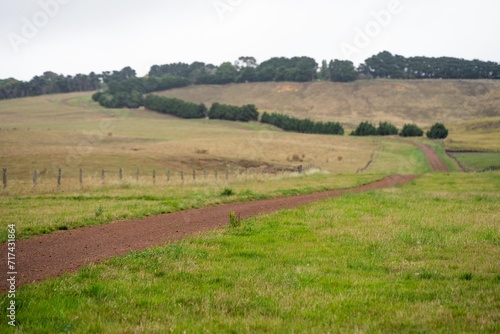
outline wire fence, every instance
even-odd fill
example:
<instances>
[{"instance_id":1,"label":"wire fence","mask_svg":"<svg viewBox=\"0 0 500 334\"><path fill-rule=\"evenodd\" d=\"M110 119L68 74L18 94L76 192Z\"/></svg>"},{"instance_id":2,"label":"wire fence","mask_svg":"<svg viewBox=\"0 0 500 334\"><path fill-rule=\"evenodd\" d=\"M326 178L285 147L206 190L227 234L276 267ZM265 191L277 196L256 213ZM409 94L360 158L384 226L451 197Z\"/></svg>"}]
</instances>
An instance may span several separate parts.
<instances>
[{"instance_id":1,"label":"wire fence","mask_svg":"<svg viewBox=\"0 0 500 334\"><path fill-rule=\"evenodd\" d=\"M23 178L18 172L15 178L9 178L9 169L2 167L2 182L4 194L43 193L74 191L81 191L104 188L129 188L139 186L156 186L160 187L190 185L226 184L238 182L259 181L280 177L289 177L307 173L312 170L320 170L314 165L300 166L292 168L259 168L213 170L201 169L184 170L162 169L141 169L137 168L129 169L120 168L116 169L77 169L33 170L32 174Z\"/></svg>"}]
</instances>

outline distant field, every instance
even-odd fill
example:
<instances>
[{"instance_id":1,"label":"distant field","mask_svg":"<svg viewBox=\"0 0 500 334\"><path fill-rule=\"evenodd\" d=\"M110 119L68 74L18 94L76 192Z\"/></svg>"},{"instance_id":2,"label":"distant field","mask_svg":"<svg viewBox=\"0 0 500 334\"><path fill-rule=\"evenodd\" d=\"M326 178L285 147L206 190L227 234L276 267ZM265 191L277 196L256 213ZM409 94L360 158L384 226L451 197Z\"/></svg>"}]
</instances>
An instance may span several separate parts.
<instances>
[{"instance_id":1,"label":"distant field","mask_svg":"<svg viewBox=\"0 0 500 334\"><path fill-rule=\"evenodd\" d=\"M208 105L214 102L237 104L253 103L260 109L268 111L281 112L301 118L339 121L345 124L348 129L352 129L360 122L366 120L376 122L389 121L399 126L413 122L423 126L429 126L435 122L449 123L480 118L500 116L500 82L476 80L472 81L458 80L369 80L345 84L324 82L304 83L255 83L218 86L195 86L167 91L162 94Z\"/></svg>"},{"instance_id":2,"label":"distant field","mask_svg":"<svg viewBox=\"0 0 500 334\"><path fill-rule=\"evenodd\" d=\"M377 147L377 143L370 139L288 133L257 123L248 124L220 121L196 120L182 120L142 110L106 110L91 101L89 93L45 96L14 100L0 101L0 113L2 120L0 127L0 166L9 168L9 178L30 180L34 169L38 169L44 176L53 178L58 167L64 168L65 177L77 177L78 168L86 169L88 175L94 175L103 169L115 175L120 167L128 173L134 173L137 167L147 175L151 175L153 168L163 173L167 168L189 172L193 169L217 170L254 168L258 169L281 168L292 168L298 165L314 164L324 170L336 173L354 173L365 165Z\"/></svg>"},{"instance_id":3,"label":"distant field","mask_svg":"<svg viewBox=\"0 0 500 334\"><path fill-rule=\"evenodd\" d=\"M402 187L345 196L244 221L241 227L223 229L167 245L109 260L102 264L85 267L76 273L19 289L17 296L18 332L35 333L63 332L92 333L174 332L233 332L244 333L267 332L324 333L330 332L375 333L499 333L500 327L499 259L500 233L497 223L500 219L499 173L465 174L427 174ZM0 332L11 333L4 320L0 325ZM0 304L5 311L9 300L3 295Z\"/></svg>"},{"instance_id":4,"label":"distant field","mask_svg":"<svg viewBox=\"0 0 500 334\"><path fill-rule=\"evenodd\" d=\"M2 118L0 129L0 166L8 169L9 188L12 193L30 192L34 170L38 173L38 192L53 191L56 187L57 169L62 168L62 190L72 191L79 189L78 177L80 168L84 169L84 186L94 188L101 185L101 170L105 170L106 182L109 186L118 182L118 170L122 167L124 180L132 184L139 168L141 182L152 183L152 174L155 169L159 185L164 183L169 169L172 179L180 180L180 171L184 172L187 180L191 179L192 170L196 170L199 179L206 172L213 181L216 170L223 179L226 169L233 175L237 172L242 173L276 172L283 169L290 170L299 165L313 165L324 171L336 174L353 174L359 171L388 174L393 173L419 173L427 171L425 166L417 164L411 156L420 153L410 145L379 138L356 138L345 136L311 135L284 132L272 127L256 123L241 123L201 120L182 120L143 110L105 109L90 100L90 93L73 93L12 100L0 101L0 114Z\"/></svg>"}]
</instances>

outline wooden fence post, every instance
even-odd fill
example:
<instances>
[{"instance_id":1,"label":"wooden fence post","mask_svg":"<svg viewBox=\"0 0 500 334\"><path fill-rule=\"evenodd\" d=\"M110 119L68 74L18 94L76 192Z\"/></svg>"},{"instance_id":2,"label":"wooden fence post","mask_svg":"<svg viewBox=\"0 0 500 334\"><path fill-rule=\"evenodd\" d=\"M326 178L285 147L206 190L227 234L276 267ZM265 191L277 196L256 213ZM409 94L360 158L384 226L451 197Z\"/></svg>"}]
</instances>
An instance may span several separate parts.
<instances>
[{"instance_id":1,"label":"wooden fence post","mask_svg":"<svg viewBox=\"0 0 500 334\"><path fill-rule=\"evenodd\" d=\"M184 172L182 171L180 172L181 178L182 183L184 183Z\"/></svg>"},{"instance_id":2,"label":"wooden fence post","mask_svg":"<svg viewBox=\"0 0 500 334\"><path fill-rule=\"evenodd\" d=\"M35 168L33 175L33 190L36 191L37 181L37 171Z\"/></svg>"},{"instance_id":3,"label":"wooden fence post","mask_svg":"<svg viewBox=\"0 0 500 334\"><path fill-rule=\"evenodd\" d=\"M156 183L156 170L153 170L153 185L157 184Z\"/></svg>"},{"instance_id":4,"label":"wooden fence post","mask_svg":"<svg viewBox=\"0 0 500 334\"><path fill-rule=\"evenodd\" d=\"M122 181L123 179L123 170L121 167L119 170L119 180Z\"/></svg>"},{"instance_id":5,"label":"wooden fence post","mask_svg":"<svg viewBox=\"0 0 500 334\"><path fill-rule=\"evenodd\" d=\"M61 186L62 170L61 168L58 168L57 183L57 190L60 191Z\"/></svg>"},{"instance_id":6,"label":"wooden fence post","mask_svg":"<svg viewBox=\"0 0 500 334\"><path fill-rule=\"evenodd\" d=\"M103 187L105 184L105 171L106 170L102 169L101 174L101 183Z\"/></svg>"},{"instance_id":7,"label":"wooden fence post","mask_svg":"<svg viewBox=\"0 0 500 334\"><path fill-rule=\"evenodd\" d=\"M193 179L195 182L196 180L196 172L194 169L192 173Z\"/></svg>"},{"instance_id":8,"label":"wooden fence post","mask_svg":"<svg viewBox=\"0 0 500 334\"><path fill-rule=\"evenodd\" d=\"M83 189L83 170L81 167L79 170L79 179L80 189Z\"/></svg>"},{"instance_id":9,"label":"wooden fence post","mask_svg":"<svg viewBox=\"0 0 500 334\"><path fill-rule=\"evenodd\" d=\"M214 174L215 176L215 180L218 181L218 172L216 169Z\"/></svg>"},{"instance_id":10,"label":"wooden fence post","mask_svg":"<svg viewBox=\"0 0 500 334\"><path fill-rule=\"evenodd\" d=\"M136 181L138 184L139 180L139 168L137 168L136 171Z\"/></svg>"},{"instance_id":11,"label":"wooden fence post","mask_svg":"<svg viewBox=\"0 0 500 334\"><path fill-rule=\"evenodd\" d=\"M6 189L7 187L7 168L3 168L3 178L2 176L3 182L3 188Z\"/></svg>"}]
</instances>

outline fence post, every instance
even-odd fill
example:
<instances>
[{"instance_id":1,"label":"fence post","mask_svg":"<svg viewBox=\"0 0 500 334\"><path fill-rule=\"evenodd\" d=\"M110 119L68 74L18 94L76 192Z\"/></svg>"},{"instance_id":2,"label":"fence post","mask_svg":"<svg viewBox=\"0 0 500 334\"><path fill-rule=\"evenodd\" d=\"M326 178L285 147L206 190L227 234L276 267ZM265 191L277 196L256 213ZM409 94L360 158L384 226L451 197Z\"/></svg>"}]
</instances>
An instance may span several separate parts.
<instances>
[{"instance_id":1,"label":"fence post","mask_svg":"<svg viewBox=\"0 0 500 334\"><path fill-rule=\"evenodd\" d=\"M184 183L184 172L182 171L180 172L181 178L182 183Z\"/></svg>"},{"instance_id":2,"label":"fence post","mask_svg":"<svg viewBox=\"0 0 500 334\"><path fill-rule=\"evenodd\" d=\"M196 172L194 169L192 173L193 179L195 182L196 180Z\"/></svg>"},{"instance_id":3,"label":"fence post","mask_svg":"<svg viewBox=\"0 0 500 334\"><path fill-rule=\"evenodd\" d=\"M2 176L3 182L3 188L6 189L7 185L7 168L3 168L3 178Z\"/></svg>"},{"instance_id":4,"label":"fence post","mask_svg":"<svg viewBox=\"0 0 500 334\"><path fill-rule=\"evenodd\" d=\"M36 191L37 181L37 171L35 168L33 175L33 190Z\"/></svg>"},{"instance_id":5,"label":"fence post","mask_svg":"<svg viewBox=\"0 0 500 334\"><path fill-rule=\"evenodd\" d=\"M216 169L214 174L215 176L215 180L218 181L218 172Z\"/></svg>"},{"instance_id":6,"label":"fence post","mask_svg":"<svg viewBox=\"0 0 500 334\"><path fill-rule=\"evenodd\" d=\"M58 168L57 183L57 190L60 191L61 186L62 170L61 168Z\"/></svg>"},{"instance_id":7,"label":"fence post","mask_svg":"<svg viewBox=\"0 0 500 334\"><path fill-rule=\"evenodd\" d=\"M83 189L83 170L81 167L79 170L79 179L80 189Z\"/></svg>"},{"instance_id":8,"label":"fence post","mask_svg":"<svg viewBox=\"0 0 500 334\"><path fill-rule=\"evenodd\" d=\"M156 170L153 170L153 185L157 184L156 183Z\"/></svg>"},{"instance_id":9,"label":"fence post","mask_svg":"<svg viewBox=\"0 0 500 334\"><path fill-rule=\"evenodd\" d=\"M123 170L121 167L119 170L119 180L122 181L123 179Z\"/></svg>"},{"instance_id":10,"label":"fence post","mask_svg":"<svg viewBox=\"0 0 500 334\"><path fill-rule=\"evenodd\" d=\"M226 179L227 182L229 176L229 172L227 168L226 171L226 175L225 173Z\"/></svg>"},{"instance_id":11,"label":"fence post","mask_svg":"<svg viewBox=\"0 0 500 334\"><path fill-rule=\"evenodd\" d=\"M138 184L139 180L139 168L137 168L136 173L136 181Z\"/></svg>"},{"instance_id":12,"label":"fence post","mask_svg":"<svg viewBox=\"0 0 500 334\"><path fill-rule=\"evenodd\" d=\"M101 181L103 187L105 184L105 171L106 170L102 169L101 174Z\"/></svg>"},{"instance_id":13,"label":"fence post","mask_svg":"<svg viewBox=\"0 0 500 334\"><path fill-rule=\"evenodd\" d=\"M166 172L167 182L171 181L170 180L170 171L168 168Z\"/></svg>"}]
</instances>

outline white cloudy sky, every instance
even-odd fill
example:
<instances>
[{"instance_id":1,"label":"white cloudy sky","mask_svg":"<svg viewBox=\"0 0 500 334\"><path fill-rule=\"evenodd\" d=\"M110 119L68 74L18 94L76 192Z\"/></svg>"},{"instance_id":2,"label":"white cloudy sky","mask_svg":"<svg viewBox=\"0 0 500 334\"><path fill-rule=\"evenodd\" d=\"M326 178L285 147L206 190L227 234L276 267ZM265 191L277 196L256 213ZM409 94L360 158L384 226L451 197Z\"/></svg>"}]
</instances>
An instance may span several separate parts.
<instances>
[{"instance_id":1,"label":"white cloudy sky","mask_svg":"<svg viewBox=\"0 0 500 334\"><path fill-rule=\"evenodd\" d=\"M63 74L72 74L117 70L130 65L141 75L146 75L151 65L178 62L192 62L196 60L217 64L227 61L234 61L241 56L254 56L260 62L276 56L311 56L319 62L323 59L350 59L357 64L372 55L384 50L407 56L450 56L468 59L479 59L500 62L500 45L498 37L500 30L500 0L460 0L0 0L0 78L12 77L27 80L48 70ZM377 25L373 15L394 7L398 10L389 16L383 16L385 26ZM358 33L367 29L372 36L366 42ZM341 47L348 45L356 46L355 42L361 47L346 53Z\"/></svg>"}]
</instances>

